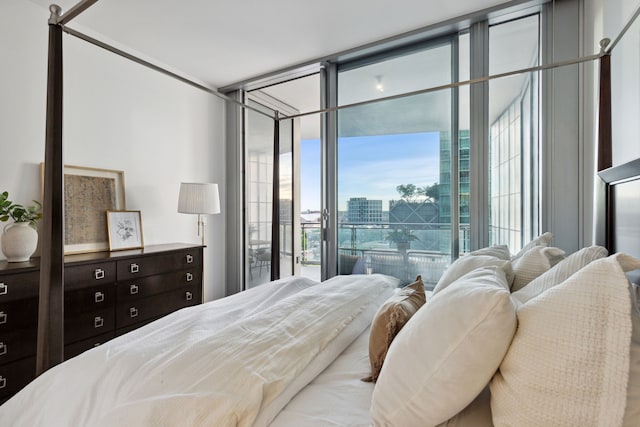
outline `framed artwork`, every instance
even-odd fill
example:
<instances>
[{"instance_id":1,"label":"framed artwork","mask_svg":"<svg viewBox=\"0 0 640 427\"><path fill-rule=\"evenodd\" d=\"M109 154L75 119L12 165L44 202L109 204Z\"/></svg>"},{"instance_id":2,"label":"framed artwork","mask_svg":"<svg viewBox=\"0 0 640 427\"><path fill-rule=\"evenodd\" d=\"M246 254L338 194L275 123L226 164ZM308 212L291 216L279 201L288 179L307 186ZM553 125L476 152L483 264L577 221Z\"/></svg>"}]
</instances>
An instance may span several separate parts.
<instances>
[{"instance_id":1,"label":"framed artwork","mask_svg":"<svg viewBox=\"0 0 640 427\"><path fill-rule=\"evenodd\" d=\"M64 230L64 246L65 254L104 251L108 250L108 236L105 215L106 210L125 210L124 171L64 165L64 213L65 217ZM41 170L44 186L44 163L41 163Z\"/></svg>"},{"instance_id":2,"label":"framed artwork","mask_svg":"<svg viewBox=\"0 0 640 427\"><path fill-rule=\"evenodd\" d=\"M108 211L106 213L108 233L109 250L113 251L120 250L143 248L143 241L141 221L141 215L140 211Z\"/></svg>"}]
</instances>

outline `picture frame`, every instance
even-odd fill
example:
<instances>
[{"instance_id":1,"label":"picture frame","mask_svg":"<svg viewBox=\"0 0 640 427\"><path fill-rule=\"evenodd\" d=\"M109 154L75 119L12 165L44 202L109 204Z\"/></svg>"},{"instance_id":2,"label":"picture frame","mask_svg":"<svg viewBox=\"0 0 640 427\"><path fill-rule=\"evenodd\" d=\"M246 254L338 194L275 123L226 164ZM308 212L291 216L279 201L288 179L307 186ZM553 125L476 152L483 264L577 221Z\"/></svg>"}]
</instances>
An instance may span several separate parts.
<instances>
[{"instance_id":1,"label":"picture frame","mask_svg":"<svg viewBox=\"0 0 640 427\"><path fill-rule=\"evenodd\" d=\"M105 214L107 210L126 210L125 198L124 171L71 165L64 165L63 169L64 177L64 213L65 217L64 232L64 254L109 251L108 238L108 233ZM43 192L44 194L44 163L41 163L41 171Z\"/></svg>"},{"instance_id":2,"label":"picture frame","mask_svg":"<svg viewBox=\"0 0 640 427\"><path fill-rule=\"evenodd\" d=\"M143 248L143 239L141 219L141 211L128 211L124 210L116 211L107 210L106 217L108 232L109 251L114 251Z\"/></svg>"}]
</instances>

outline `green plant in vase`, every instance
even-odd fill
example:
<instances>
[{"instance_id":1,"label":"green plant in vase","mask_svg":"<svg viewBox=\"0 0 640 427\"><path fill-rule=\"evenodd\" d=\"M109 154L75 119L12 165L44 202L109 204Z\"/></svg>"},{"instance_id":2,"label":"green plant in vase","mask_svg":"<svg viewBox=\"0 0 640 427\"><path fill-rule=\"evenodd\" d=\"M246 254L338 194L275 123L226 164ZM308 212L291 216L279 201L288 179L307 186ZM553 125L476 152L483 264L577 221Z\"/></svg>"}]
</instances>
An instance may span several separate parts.
<instances>
[{"instance_id":1,"label":"green plant in vase","mask_svg":"<svg viewBox=\"0 0 640 427\"><path fill-rule=\"evenodd\" d=\"M11 220L14 221L4 226L3 231L1 248L8 262L21 262L28 261L32 254L34 253L37 246L38 236L36 229L37 223L42 217L42 207L40 203L34 200L34 204L26 207L9 200L9 195L6 190L0 194L0 221L5 222Z\"/></svg>"}]
</instances>

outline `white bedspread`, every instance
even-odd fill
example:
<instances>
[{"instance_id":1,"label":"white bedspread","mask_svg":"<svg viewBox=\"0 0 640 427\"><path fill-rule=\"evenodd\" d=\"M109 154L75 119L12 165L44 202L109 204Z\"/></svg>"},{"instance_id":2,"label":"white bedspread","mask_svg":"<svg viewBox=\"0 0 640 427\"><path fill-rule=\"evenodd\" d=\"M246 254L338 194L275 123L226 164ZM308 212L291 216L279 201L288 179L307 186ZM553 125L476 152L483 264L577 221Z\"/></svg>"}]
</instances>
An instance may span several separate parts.
<instances>
[{"instance_id":1,"label":"white bedspread","mask_svg":"<svg viewBox=\"0 0 640 427\"><path fill-rule=\"evenodd\" d=\"M81 355L47 372L0 408L0 425L27 426L45 425L86 426L116 425L157 426L181 425L250 426L262 408L274 400L358 314L380 304L396 284L395 280L382 276L345 276L332 279L319 286L310 281L292 279L262 290L261 303L245 304L242 296L237 296L181 311ZM266 301L278 292L289 296L268 307Z\"/></svg>"}]
</instances>

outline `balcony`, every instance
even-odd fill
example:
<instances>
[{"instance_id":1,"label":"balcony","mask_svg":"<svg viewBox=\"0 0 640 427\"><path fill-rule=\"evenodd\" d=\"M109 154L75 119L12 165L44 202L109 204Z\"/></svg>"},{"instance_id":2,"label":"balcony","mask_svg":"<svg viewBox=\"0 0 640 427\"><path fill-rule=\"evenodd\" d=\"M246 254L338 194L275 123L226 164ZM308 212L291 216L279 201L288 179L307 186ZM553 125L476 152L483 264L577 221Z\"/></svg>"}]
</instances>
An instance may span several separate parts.
<instances>
[{"instance_id":1,"label":"balcony","mask_svg":"<svg viewBox=\"0 0 640 427\"><path fill-rule=\"evenodd\" d=\"M339 223L338 232L338 274L368 274L379 273L398 277L403 283L413 281L418 274L422 275L423 280L427 288L433 288L446 268L451 262L450 244L451 240L451 224L427 223L415 224L401 223L363 224ZM302 262L303 273L320 264L320 223L302 223ZM390 242L387 237L395 230L401 230L415 237L407 244ZM460 226L460 250L465 253L468 249L469 233L469 226L465 224Z\"/></svg>"}]
</instances>

